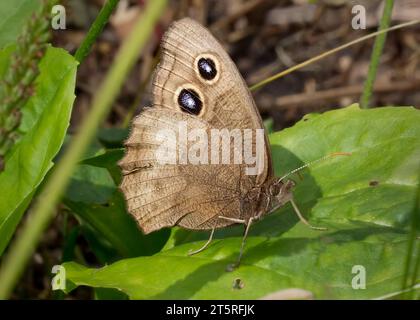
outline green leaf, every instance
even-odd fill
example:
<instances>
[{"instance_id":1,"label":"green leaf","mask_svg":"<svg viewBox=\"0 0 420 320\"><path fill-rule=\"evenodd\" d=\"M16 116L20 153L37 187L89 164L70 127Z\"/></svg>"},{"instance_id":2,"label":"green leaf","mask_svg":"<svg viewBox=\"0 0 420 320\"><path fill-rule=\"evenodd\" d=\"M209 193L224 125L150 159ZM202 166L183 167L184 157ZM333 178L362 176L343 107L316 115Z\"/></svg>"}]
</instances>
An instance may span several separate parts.
<instances>
[{"instance_id":1,"label":"green leaf","mask_svg":"<svg viewBox=\"0 0 420 320\"><path fill-rule=\"evenodd\" d=\"M127 139L129 133L129 129L112 127L113 128L101 128L98 132L98 138L106 147L111 148L118 148L123 146L123 143L125 139Z\"/></svg>"},{"instance_id":2,"label":"green leaf","mask_svg":"<svg viewBox=\"0 0 420 320\"><path fill-rule=\"evenodd\" d=\"M79 219L81 229L81 233L89 245L89 249L94 253L99 264L107 264L121 259L121 255L119 255L117 250L113 244L108 241L100 232L95 229L87 222L80 218Z\"/></svg>"},{"instance_id":3,"label":"green leaf","mask_svg":"<svg viewBox=\"0 0 420 320\"><path fill-rule=\"evenodd\" d=\"M346 240L337 241L333 237L313 240L304 238L277 238L251 237L247 244L246 256L241 266L233 272L226 272L227 263L235 261L240 240L231 238L217 241L199 256L187 256L188 250L197 246L183 245L154 256L122 260L100 269L90 269L74 263L65 263L67 279L71 282L69 288L82 285L97 287L119 288L133 299L255 299L281 289L297 287L309 290L314 293L316 298L373 298L399 289L401 277L401 260L397 258L405 253L406 243L401 236L390 235L387 239L392 241L383 243L367 236L365 240L348 244ZM369 275L367 279L366 290L354 290L351 286L353 266L361 264L366 268ZM238 277L244 284L244 289L233 289L233 283ZM388 260L387 264L380 266L384 269L376 272L378 260Z\"/></svg>"},{"instance_id":4,"label":"green leaf","mask_svg":"<svg viewBox=\"0 0 420 320\"><path fill-rule=\"evenodd\" d=\"M269 118L265 120L264 120L263 124L266 132L268 133L266 134L270 134L274 132L274 122L273 118Z\"/></svg>"},{"instance_id":5,"label":"green leaf","mask_svg":"<svg viewBox=\"0 0 420 320\"><path fill-rule=\"evenodd\" d=\"M22 31L23 27L27 22L33 12L34 13L40 6L39 0L15 0L11 1L0 1L0 49L11 43L15 42Z\"/></svg>"},{"instance_id":6,"label":"green leaf","mask_svg":"<svg viewBox=\"0 0 420 320\"><path fill-rule=\"evenodd\" d=\"M124 153L124 149L110 149L101 154L85 159L80 163L92 165L98 167L106 168L109 172L114 180L115 184L119 185L121 180L121 173L120 169L117 165L117 162L123 157Z\"/></svg>"},{"instance_id":7,"label":"green leaf","mask_svg":"<svg viewBox=\"0 0 420 320\"><path fill-rule=\"evenodd\" d=\"M107 169L90 165L84 164L79 166L72 178L64 199L64 203L81 219L88 224L111 245L109 247L117 251L121 257L135 257L135 256L152 254L159 251L163 246L166 241L169 234L169 230L165 230L146 236L142 234L132 217L126 212L124 200L113 181ZM98 163L98 157L103 158L103 155L85 160L82 162L94 163ZM103 254L100 258L104 258Z\"/></svg>"},{"instance_id":8,"label":"green leaf","mask_svg":"<svg viewBox=\"0 0 420 320\"><path fill-rule=\"evenodd\" d=\"M85 165L79 165L73 174L66 192L66 198L74 202L98 204L106 204L110 199L116 188L110 175L106 169Z\"/></svg>"},{"instance_id":9,"label":"green leaf","mask_svg":"<svg viewBox=\"0 0 420 320\"><path fill-rule=\"evenodd\" d=\"M70 288L81 285L119 289L133 299L254 299L285 288L300 288L311 291L317 299L336 298L360 299L381 297L400 292L406 258L408 247L410 216L414 206L417 187L419 183L417 174L420 156L420 111L411 108L395 107L361 110L356 105L351 107L305 118L293 127L271 135L274 165L277 175L282 175L303 164L334 152L352 152L351 156L336 157L320 162L301 172L302 178L294 177L297 182L294 194L298 206L311 223L328 227L328 231L314 231L300 223L289 204L252 226L241 266L232 272L225 271L227 265L235 261L240 247L242 226L217 231L216 239L206 250L194 256L187 256L188 250L200 248L205 242L192 242L203 238L204 234L174 228L165 250L153 256L122 260L100 269L90 269L71 262L65 264ZM363 266L366 271L366 290L357 290L352 288L354 266ZM238 277L244 284L243 289L234 289L233 284Z\"/></svg>"},{"instance_id":10,"label":"green leaf","mask_svg":"<svg viewBox=\"0 0 420 320\"><path fill-rule=\"evenodd\" d=\"M106 150L106 152L83 160L82 163L98 167L101 167L109 169L115 166L117 162L121 159L124 154L124 149L108 149L110 150Z\"/></svg>"},{"instance_id":11,"label":"green leaf","mask_svg":"<svg viewBox=\"0 0 420 320\"><path fill-rule=\"evenodd\" d=\"M74 99L75 79L77 63L65 50L54 48L49 48L39 65L40 73L35 82L36 86L35 95L31 97L23 109L20 130L23 135L21 139L13 148L7 156L5 169L0 175L0 256L9 241L19 221L30 202L33 194L53 164L52 161L62 145L69 122ZM8 49L0 52L0 71L5 71L4 65L8 64L12 51Z\"/></svg>"},{"instance_id":12,"label":"green leaf","mask_svg":"<svg viewBox=\"0 0 420 320\"><path fill-rule=\"evenodd\" d=\"M61 261L65 262L66 261L72 261L75 255L75 249L77 245L77 240L80 233L80 228L81 227L77 226L75 227L74 227L66 234L64 239L63 242L64 243L62 247L62 256Z\"/></svg>"},{"instance_id":13,"label":"green leaf","mask_svg":"<svg viewBox=\"0 0 420 320\"><path fill-rule=\"evenodd\" d=\"M123 293L122 292L112 288L98 288L96 289L95 290L95 299L98 300L127 300L127 295Z\"/></svg>"}]
</instances>

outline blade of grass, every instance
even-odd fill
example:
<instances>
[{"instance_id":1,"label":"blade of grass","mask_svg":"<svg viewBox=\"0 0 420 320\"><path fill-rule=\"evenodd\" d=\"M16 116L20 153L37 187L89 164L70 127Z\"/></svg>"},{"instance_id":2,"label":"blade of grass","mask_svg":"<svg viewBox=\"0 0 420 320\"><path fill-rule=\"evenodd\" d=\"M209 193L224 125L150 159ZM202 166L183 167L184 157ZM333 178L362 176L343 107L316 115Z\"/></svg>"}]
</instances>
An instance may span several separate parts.
<instances>
[{"instance_id":1,"label":"blade of grass","mask_svg":"<svg viewBox=\"0 0 420 320\"><path fill-rule=\"evenodd\" d=\"M418 269L420 264L420 242L418 238L418 231L420 219L420 184L417 189L417 194L413 208L411 220L411 230L410 230L408 246L406 260L404 268L404 274L402 286L402 291L406 292L403 296L404 299L414 299L414 292L406 289L416 286ZM413 257L417 257L414 261ZM411 273L411 280L409 279ZM419 172L419 177L420 175L420 169Z\"/></svg>"},{"instance_id":2,"label":"blade of grass","mask_svg":"<svg viewBox=\"0 0 420 320\"><path fill-rule=\"evenodd\" d=\"M22 233L12 244L0 270L0 300L8 297L19 278L43 231L53 216L53 211L66 187L74 169L91 140L94 136L98 127L108 113L127 75L152 32L154 26L166 5L166 0L149 1L144 13L136 22L131 32L122 45L116 56L109 72L93 99L92 106L88 115L83 122L78 133L55 169L36 202L27 222L22 229Z\"/></svg>"},{"instance_id":3,"label":"blade of grass","mask_svg":"<svg viewBox=\"0 0 420 320\"><path fill-rule=\"evenodd\" d=\"M378 67L386 39L387 33L382 33L377 36L375 40L374 45L371 56L369 68L367 78L364 85L364 90L362 96L360 100L360 108L368 108L371 95L372 95L373 87L376 77ZM381 20L380 22L379 31L384 30L388 28L390 24L394 0L386 0Z\"/></svg>"},{"instance_id":4,"label":"blade of grass","mask_svg":"<svg viewBox=\"0 0 420 320\"><path fill-rule=\"evenodd\" d=\"M420 290L420 284L416 284L418 285L415 285L410 288L404 289L406 290L401 290L394 292L389 293L385 295L373 298L372 300L379 300L394 299L398 299L405 296L403 295L411 292L414 293L414 294Z\"/></svg>"},{"instance_id":5,"label":"blade of grass","mask_svg":"<svg viewBox=\"0 0 420 320\"><path fill-rule=\"evenodd\" d=\"M284 76L302 68L313 63L329 56L345 49L349 47L377 36L385 33L420 23L420 20L414 20L405 23L399 24L389 28L375 32L349 42L345 44L314 57L296 65L278 73L255 84L250 87L250 91L254 91Z\"/></svg>"},{"instance_id":6,"label":"blade of grass","mask_svg":"<svg viewBox=\"0 0 420 320\"><path fill-rule=\"evenodd\" d=\"M80 63L83 61L90 51L97 38L102 31L104 27L107 23L111 14L114 10L119 1L120 0L108 0L102 8L99 13L89 30L87 34L82 43L74 55L75 59Z\"/></svg>"}]
</instances>

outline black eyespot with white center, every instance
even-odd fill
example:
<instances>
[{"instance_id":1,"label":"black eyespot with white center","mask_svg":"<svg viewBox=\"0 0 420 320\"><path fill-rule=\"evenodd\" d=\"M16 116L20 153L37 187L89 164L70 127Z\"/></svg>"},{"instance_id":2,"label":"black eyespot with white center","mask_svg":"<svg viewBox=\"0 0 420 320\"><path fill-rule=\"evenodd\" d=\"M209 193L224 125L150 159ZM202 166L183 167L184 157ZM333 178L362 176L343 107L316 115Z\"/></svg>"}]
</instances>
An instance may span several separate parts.
<instances>
[{"instance_id":1,"label":"black eyespot with white center","mask_svg":"<svg viewBox=\"0 0 420 320\"><path fill-rule=\"evenodd\" d=\"M198 60L197 64L198 70L202 78L209 81L214 79L217 75L217 70L215 62L210 58L205 58L203 57Z\"/></svg>"},{"instance_id":2,"label":"black eyespot with white center","mask_svg":"<svg viewBox=\"0 0 420 320\"><path fill-rule=\"evenodd\" d=\"M198 93L192 89L182 89L179 94L178 97L178 103L183 111L187 113L195 114L196 115L200 114L203 104Z\"/></svg>"}]
</instances>

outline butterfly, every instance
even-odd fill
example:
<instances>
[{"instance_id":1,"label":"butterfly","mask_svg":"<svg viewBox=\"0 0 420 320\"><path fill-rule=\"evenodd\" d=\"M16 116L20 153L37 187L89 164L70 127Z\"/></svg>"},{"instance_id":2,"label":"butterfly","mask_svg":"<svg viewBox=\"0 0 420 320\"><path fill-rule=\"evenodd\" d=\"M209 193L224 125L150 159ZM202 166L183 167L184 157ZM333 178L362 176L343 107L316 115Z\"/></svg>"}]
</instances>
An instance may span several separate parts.
<instances>
[{"instance_id":1,"label":"butterfly","mask_svg":"<svg viewBox=\"0 0 420 320\"><path fill-rule=\"evenodd\" d=\"M172 23L162 40L162 59L155 72L153 83L153 102L151 107L144 108L132 123L131 133L125 143L126 153L119 163L123 176L120 188L124 194L129 212L135 219L142 230L146 234L165 227L178 226L193 230L211 230L210 237L203 247L190 254L194 254L203 250L210 244L215 230L235 224L244 224L245 230L236 266L240 263L248 232L252 223L289 202L290 202L301 220L309 225L299 211L293 199L292 190L295 184L291 179L275 178L268 141L259 112L244 80L233 62L220 44L206 28L188 17ZM215 150L221 153L224 145L214 145L207 136L215 132L226 132L231 154L222 161L213 161L213 155L202 155ZM245 161L235 161L234 155L239 155L247 143L250 154L257 153L259 168L249 175L250 164ZM252 132L250 136L243 133L242 149L237 145L231 143L235 137L232 132ZM202 132L201 141L187 137L186 132ZM198 163L192 163L186 158L196 155L197 151L202 151ZM162 161L158 154L172 155L172 161ZM257 139L257 132L262 132L261 139Z\"/></svg>"}]
</instances>

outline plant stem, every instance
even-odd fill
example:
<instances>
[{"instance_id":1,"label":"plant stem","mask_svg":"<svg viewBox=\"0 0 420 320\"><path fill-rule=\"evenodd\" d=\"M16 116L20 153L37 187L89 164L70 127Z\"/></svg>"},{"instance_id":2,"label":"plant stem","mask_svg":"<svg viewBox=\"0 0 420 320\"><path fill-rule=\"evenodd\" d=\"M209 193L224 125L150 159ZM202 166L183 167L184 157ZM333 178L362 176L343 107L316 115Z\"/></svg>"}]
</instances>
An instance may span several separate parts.
<instances>
[{"instance_id":1,"label":"plant stem","mask_svg":"<svg viewBox=\"0 0 420 320\"><path fill-rule=\"evenodd\" d=\"M90 51L97 38L102 31L104 27L107 23L111 14L114 10L119 1L120 0L108 0L102 8L99 13L89 30L87 34L82 43L74 55L75 59L80 63L83 61Z\"/></svg>"},{"instance_id":2,"label":"plant stem","mask_svg":"<svg viewBox=\"0 0 420 320\"><path fill-rule=\"evenodd\" d=\"M152 32L153 28L166 4L167 0L149 1L144 13L137 21L129 35L123 43L115 58L110 70L93 99L92 105L89 113L82 123L70 146L56 166L35 204L33 209L22 229L22 233L12 244L0 270L0 299L4 299L9 296L20 276L29 258L35 249L42 233L53 216L54 209L66 188L73 171L79 160L95 135L97 129L108 113L127 75Z\"/></svg>"},{"instance_id":3,"label":"plant stem","mask_svg":"<svg viewBox=\"0 0 420 320\"><path fill-rule=\"evenodd\" d=\"M367 78L364 85L364 90L362 96L360 100L360 108L369 108L369 104L370 98L372 94L374 84L380 59L384 46L387 34L383 33L378 35L375 41L371 56L369 68ZM388 28L390 24L394 0L386 0L381 20L380 22L379 31L383 30Z\"/></svg>"}]
</instances>

